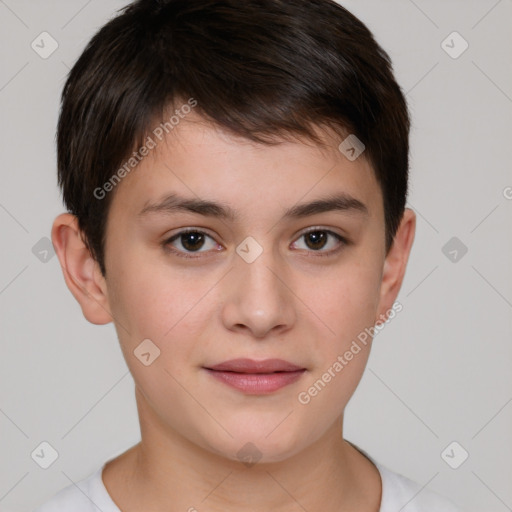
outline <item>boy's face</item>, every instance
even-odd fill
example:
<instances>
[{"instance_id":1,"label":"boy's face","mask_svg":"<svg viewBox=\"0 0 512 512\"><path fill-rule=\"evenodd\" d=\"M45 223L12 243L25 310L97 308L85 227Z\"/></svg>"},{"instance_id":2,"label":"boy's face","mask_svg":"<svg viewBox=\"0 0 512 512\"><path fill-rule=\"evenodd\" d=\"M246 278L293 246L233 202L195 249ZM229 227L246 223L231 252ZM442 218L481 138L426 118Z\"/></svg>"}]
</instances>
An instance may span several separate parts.
<instances>
[{"instance_id":1,"label":"boy's face","mask_svg":"<svg viewBox=\"0 0 512 512\"><path fill-rule=\"evenodd\" d=\"M331 138L329 150L304 142L284 142L276 146L260 145L230 136L190 115L147 157L116 188L108 219L105 251L106 281L90 261L70 255L66 270L81 284L82 292L66 277L86 316L93 324L114 321L125 358L137 385L139 412L144 430L184 438L208 450L236 460L238 451L249 441L261 452L263 462L284 459L304 449L334 427L359 382L369 355L370 338L348 359L344 356L358 336L391 309L400 288L414 234L415 214L407 209L393 247L386 259L384 239L384 214L381 190L367 161L361 156L351 163L338 149L339 140ZM285 360L303 369L292 382L273 391L246 391L230 386L206 368L237 358ZM149 205L161 203L170 193L185 199L215 202L233 211L234 219L176 209L148 209ZM348 195L362 203L367 211L358 208L336 209L298 217L284 216L285 212L308 202ZM134 354L143 340L151 340L142 361L153 360L155 344L161 353L148 367ZM64 256L56 220L53 237L62 263ZM190 227L204 235L185 235L166 241ZM307 392L320 379L317 392ZM348 240L338 241L336 234Z\"/></svg>"}]
</instances>

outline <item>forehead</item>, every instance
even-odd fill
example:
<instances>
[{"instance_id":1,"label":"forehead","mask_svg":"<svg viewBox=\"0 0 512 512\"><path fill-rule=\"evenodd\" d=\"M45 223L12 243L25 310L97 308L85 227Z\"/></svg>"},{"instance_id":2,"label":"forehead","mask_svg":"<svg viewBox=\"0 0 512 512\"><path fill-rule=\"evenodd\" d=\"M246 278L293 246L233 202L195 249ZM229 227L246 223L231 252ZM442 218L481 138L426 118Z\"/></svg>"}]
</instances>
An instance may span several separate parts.
<instances>
[{"instance_id":1,"label":"forehead","mask_svg":"<svg viewBox=\"0 0 512 512\"><path fill-rule=\"evenodd\" d=\"M325 145L319 145L308 139L277 139L275 144L258 143L230 133L194 114L190 114L161 138L150 135L151 140L145 139L151 148L131 172L125 176L117 188L111 210L121 208L132 215L137 215L146 208L173 193L192 199L214 199L233 205L230 214L241 215L251 210L261 216L267 213L289 210L293 204L329 194L334 195L342 193L367 207L369 215L378 215L382 205L380 190L369 162L362 156L352 162L342 154L338 147L342 139L331 131L317 131Z\"/></svg>"}]
</instances>

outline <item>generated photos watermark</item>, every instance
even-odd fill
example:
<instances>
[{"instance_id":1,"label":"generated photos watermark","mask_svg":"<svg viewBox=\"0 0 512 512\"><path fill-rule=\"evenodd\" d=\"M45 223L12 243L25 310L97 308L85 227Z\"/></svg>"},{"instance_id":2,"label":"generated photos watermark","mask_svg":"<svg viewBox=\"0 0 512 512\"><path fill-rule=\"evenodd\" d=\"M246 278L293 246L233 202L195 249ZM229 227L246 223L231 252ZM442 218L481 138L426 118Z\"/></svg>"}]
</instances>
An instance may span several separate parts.
<instances>
[{"instance_id":1,"label":"generated photos watermark","mask_svg":"<svg viewBox=\"0 0 512 512\"><path fill-rule=\"evenodd\" d=\"M387 311L385 315L381 314L373 327L366 328L357 335L357 340L353 340L351 346L342 355L338 355L337 359L329 367L315 383L306 390L299 393L297 397L299 402L303 405L309 404L311 400L321 392L331 380L337 376L362 349L360 343L366 347L368 340L373 338L375 334L379 332L403 309L403 305L398 301L393 304L392 308Z\"/></svg>"}]
</instances>

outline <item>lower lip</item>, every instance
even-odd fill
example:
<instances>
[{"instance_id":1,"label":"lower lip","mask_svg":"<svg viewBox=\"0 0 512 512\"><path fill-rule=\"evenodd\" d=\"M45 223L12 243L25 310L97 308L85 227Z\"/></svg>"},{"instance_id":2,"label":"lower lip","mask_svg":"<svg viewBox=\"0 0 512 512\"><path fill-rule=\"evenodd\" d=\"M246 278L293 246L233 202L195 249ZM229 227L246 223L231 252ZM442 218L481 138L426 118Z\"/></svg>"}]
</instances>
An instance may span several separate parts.
<instances>
[{"instance_id":1,"label":"lower lip","mask_svg":"<svg viewBox=\"0 0 512 512\"><path fill-rule=\"evenodd\" d=\"M266 374L262 373L256 374L230 372L226 371L218 371L206 369L208 373L217 379L232 387L249 394L261 394L270 393L282 388L298 380L305 371L305 369L296 371L270 373Z\"/></svg>"}]
</instances>

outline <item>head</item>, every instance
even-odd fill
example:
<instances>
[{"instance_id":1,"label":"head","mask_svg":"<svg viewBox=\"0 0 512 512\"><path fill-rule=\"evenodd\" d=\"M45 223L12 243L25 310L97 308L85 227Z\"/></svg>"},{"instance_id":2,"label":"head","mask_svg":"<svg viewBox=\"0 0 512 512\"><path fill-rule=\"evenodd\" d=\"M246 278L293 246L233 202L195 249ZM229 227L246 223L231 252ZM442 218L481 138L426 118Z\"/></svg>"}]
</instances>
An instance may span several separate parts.
<instances>
[{"instance_id":1,"label":"head","mask_svg":"<svg viewBox=\"0 0 512 512\"><path fill-rule=\"evenodd\" d=\"M58 178L69 213L57 217L51 234L68 285L90 323L114 322L126 361L137 384L139 411L149 429L158 423L211 452L235 459L240 448L250 440L261 451L263 460L274 461L293 455L318 439L340 418L362 375L373 340L353 344L361 333L388 317L400 288L414 235L415 216L405 205L407 195L409 118L405 99L393 75L390 59L363 24L341 6L329 0L199 0L136 1L98 31L72 69L64 88L58 130ZM241 392L213 378L207 368L232 358L284 359L304 369L297 381L265 395ZM285 427L269 434L292 408ZM143 364L138 346L148 353L151 364ZM338 359L349 350L354 355L344 364ZM306 392L321 379L316 392Z\"/></svg>"}]
</instances>

